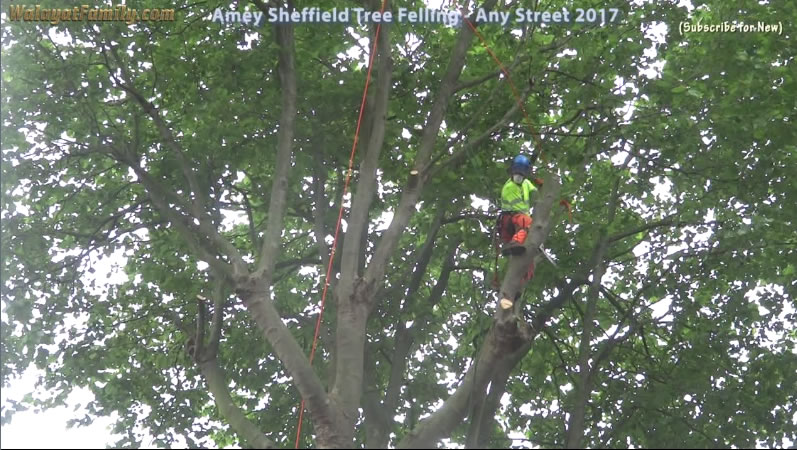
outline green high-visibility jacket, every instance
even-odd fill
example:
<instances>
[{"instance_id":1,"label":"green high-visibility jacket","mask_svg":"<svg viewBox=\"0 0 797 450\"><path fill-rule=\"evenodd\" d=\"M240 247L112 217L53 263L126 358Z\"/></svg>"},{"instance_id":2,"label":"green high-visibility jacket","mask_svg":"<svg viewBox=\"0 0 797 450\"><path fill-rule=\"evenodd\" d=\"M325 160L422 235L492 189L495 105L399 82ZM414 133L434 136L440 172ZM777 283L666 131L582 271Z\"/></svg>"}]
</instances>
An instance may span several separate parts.
<instances>
[{"instance_id":1,"label":"green high-visibility jacket","mask_svg":"<svg viewBox=\"0 0 797 450\"><path fill-rule=\"evenodd\" d=\"M530 200L531 192L537 189L530 180L526 179L519 185L510 178L504 185L502 189L501 200L501 207L503 211L522 212L520 213L529 214L531 207L531 202Z\"/></svg>"}]
</instances>

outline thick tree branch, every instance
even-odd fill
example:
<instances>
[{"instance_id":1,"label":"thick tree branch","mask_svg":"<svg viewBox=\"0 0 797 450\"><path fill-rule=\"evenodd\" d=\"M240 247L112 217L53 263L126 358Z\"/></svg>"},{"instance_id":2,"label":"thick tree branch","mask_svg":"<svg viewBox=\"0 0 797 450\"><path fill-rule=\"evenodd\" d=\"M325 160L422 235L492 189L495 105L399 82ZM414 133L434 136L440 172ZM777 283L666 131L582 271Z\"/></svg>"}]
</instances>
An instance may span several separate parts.
<instances>
[{"instance_id":1,"label":"thick tree branch","mask_svg":"<svg viewBox=\"0 0 797 450\"><path fill-rule=\"evenodd\" d=\"M297 92L293 27L288 24L279 24L274 26L275 39L279 47L278 73L280 78L281 98L281 113L277 137L277 153L268 214L267 227L260 252L256 275L268 277L273 276L274 265L277 259L281 241L281 235L286 207L287 187L290 170L297 109Z\"/></svg>"},{"instance_id":2,"label":"thick tree branch","mask_svg":"<svg viewBox=\"0 0 797 450\"><path fill-rule=\"evenodd\" d=\"M459 425L468 413L469 400L473 392L484 390L492 375L495 364L499 361L501 357L493 328L491 329L477 357L467 372L460 386L444 403L442 407L420 422L402 441L398 443L397 448L434 448L439 440L449 436L455 427Z\"/></svg>"},{"instance_id":3,"label":"thick tree branch","mask_svg":"<svg viewBox=\"0 0 797 450\"><path fill-rule=\"evenodd\" d=\"M380 28L380 32L377 51L378 57L376 71L378 76L373 96L369 99L368 106L370 112L367 116L370 120L371 125L367 130L367 144L364 157L359 169L359 179L356 190L352 200L352 207L347 229L347 235L360 237L367 230L369 209L376 192L376 170L383 145L386 127L386 116L392 79L392 63L389 27L384 24ZM341 272L342 279L353 279L357 274L363 249L360 239L347 239L342 249Z\"/></svg>"},{"instance_id":4,"label":"thick tree branch","mask_svg":"<svg viewBox=\"0 0 797 450\"><path fill-rule=\"evenodd\" d=\"M248 420L243 412L234 402L230 394L228 385L225 379L224 374L215 358L212 358L200 363L201 372L205 379L220 413L235 431L238 434L253 448L276 448L276 445L261 432L258 426Z\"/></svg>"},{"instance_id":5,"label":"thick tree branch","mask_svg":"<svg viewBox=\"0 0 797 450\"><path fill-rule=\"evenodd\" d=\"M196 253L199 258L209 264L219 275L233 281L235 274L234 267L217 257L217 253L222 253L213 244L213 240L202 239L201 234L194 223L188 218L175 209L164 200L169 196L158 182L136 164L131 165L147 189L153 204L157 209L175 228L192 250Z\"/></svg>"},{"instance_id":6,"label":"thick tree branch","mask_svg":"<svg viewBox=\"0 0 797 450\"><path fill-rule=\"evenodd\" d=\"M336 441L336 428L337 415L330 406L328 398L320 380L310 365L308 359L288 328L284 324L270 297L268 287L262 278L253 275L248 278L248 282L239 282L236 288L237 294L242 298L245 305L268 341L272 346L278 358L292 378L294 383L305 402L320 440L328 444Z\"/></svg>"},{"instance_id":7,"label":"thick tree branch","mask_svg":"<svg viewBox=\"0 0 797 450\"><path fill-rule=\"evenodd\" d=\"M385 121L391 82L390 27L383 23L379 28L379 34L372 37L378 50L374 56L377 66L377 79L373 101L369 107L372 111L372 120L364 159L361 164L357 190L352 200L352 208L344 242L342 244L341 277L336 290L337 319L334 384L330 392L330 398L339 416L341 433L339 443L345 446L353 446L354 430L359 414L360 401L362 397L366 324L371 309L367 306L375 293L375 280L367 280L359 276L359 270L364 259L367 240L368 213L376 191L376 171L385 133Z\"/></svg>"},{"instance_id":8,"label":"thick tree branch","mask_svg":"<svg viewBox=\"0 0 797 450\"><path fill-rule=\"evenodd\" d=\"M606 226L602 228L591 262L595 267L587 294L587 302L583 320L583 327L579 349L579 374L574 392L575 402L568 422L566 444L566 448L580 448L583 438L586 409L592 388L592 370L589 365L592 354L591 347L592 332L602 280L607 266L605 258L609 243L606 229L612 224L616 216L617 208L620 199L619 188L623 176L618 176L615 181L613 189L608 206L608 214ZM630 153L621 167L625 168L632 158ZM594 360L592 364L598 364Z\"/></svg>"},{"instance_id":9,"label":"thick tree branch","mask_svg":"<svg viewBox=\"0 0 797 450\"><path fill-rule=\"evenodd\" d=\"M322 264L322 270L326 270L329 264L329 251L326 243L327 229L325 221L326 215L328 208L328 202L324 192L327 179L327 172L324 166L323 152L322 151L320 137L314 137L313 147L315 155L313 169L313 197L315 206L313 209L313 220L315 237Z\"/></svg>"},{"instance_id":10,"label":"thick tree branch","mask_svg":"<svg viewBox=\"0 0 797 450\"><path fill-rule=\"evenodd\" d=\"M362 405L366 435L366 448L387 448L387 439L385 439L389 434L389 427L392 421L389 415L390 412L379 402L377 389L364 390ZM366 371L367 386L375 386L370 371ZM374 361L368 361L367 363L370 367Z\"/></svg>"},{"instance_id":11,"label":"thick tree branch","mask_svg":"<svg viewBox=\"0 0 797 450\"><path fill-rule=\"evenodd\" d=\"M500 400L505 392L510 374L514 368L526 355L531 348L531 341L525 343L517 350L502 360L499 365L490 382L489 392L477 410L474 404L474 411L466 440L466 448L486 448L489 442L490 437L495 421L496 412L500 404Z\"/></svg>"},{"instance_id":12,"label":"thick tree branch","mask_svg":"<svg viewBox=\"0 0 797 450\"><path fill-rule=\"evenodd\" d=\"M394 342L394 350L390 359L391 370L382 408L387 411L395 411L398 406L401 388L405 383L404 376L409 355L419 333L424 330L429 321L429 315L423 315L415 321L411 329L406 328L403 323L399 323ZM450 274L455 266L455 254L462 240L452 242L445 257L439 278L428 297L424 303L432 307L440 301L449 281ZM390 427L393 423L393 417L389 416L384 419L388 422L379 424L379 433L369 433L369 447L385 448L388 444ZM440 225L440 219L442 212L442 207L435 220L427 238L427 244L433 242L432 236ZM407 296L405 309L411 308L417 303L416 296L412 294ZM422 255L417 265L424 267L414 275L420 279L426 270L426 264ZM417 290L417 286L412 290L413 293Z\"/></svg>"},{"instance_id":13,"label":"thick tree branch","mask_svg":"<svg viewBox=\"0 0 797 450\"><path fill-rule=\"evenodd\" d=\"M160 212L171 221L178 229L183 231L183 237L189 242L199 241L190 245L202 255L204 260L211 265L215 264L217 269L226 276L230 276L230 267L224 267L216 262L216 258L209 256L218 253L226 256L233 269L239 272L245 270L245 263L239 251L210 226L211 220L203 209L198 209L196 200L189 204L183 198L156 179L140 166L135 155L131 152L117 154L118 159L134 171L149 193L153 203ZM153 106L131 87L125 89L142 102L142 106L146 108L145 103L151 110L150 115L161 121L161 125L165 127L160 116ZM171 200L189 215L193 215L195 221L174 210L165 200ZM198 233L207 238L208 242L193 235ZM175 140L175 151L182 152ZM204 194L194 192L197 198ZM172 136L168 134L163 139ZM213 247L208 252L208 246Z\"/></svg>"},{"instance_id":14,"label":"thick tree branch","mask_svg":"<svg viewBox=\"0 0 797 450\"><path fill-rule=\"evenodd\" d=\"M196 350L195 351L195 358L200 357L205 350L205 336L207 321L205 299L204 297L199 296L196 298L197 306L197 315L195 339Z\"/></svg>"},{"instance_id":15,"label":"thick tree branch","mask_svg":"<svg viewBox=\"0 0 797 450\"><path fill-rule=\"evenodd\" d=\"M473 32L469 27L462 26L460 30L449 64L434 101L422 135L412 173L420 174L416 177L411 176L407 187L403 191L392 220L379 243L371 262L365 274L365 278L371 280L381 280L387 267L387 262L398 244L400 238L415 211L415 205L419 198L429 174L427 170L440 128L457 81L463 68L467 51L472 46ZM489 0L482 7L485 11L493 8L497 0Z\"/></svg>"},{"instance_id":16,"label":"thick tree branch","mask_svg":"<svg viewBox=\"0 0 797 450\"><path fill-rule=\"evenodd\" d=\"M521 255L512 258L508 267L500 289L501 298L510 300L513 304L519 299L525 285L528 281L525 276L530 265L541 252L539 248L547 237L551 229L551 211L555 200L558 196L561 185L556 177L550 176L545 181L538 200L534 207L533 214L533 223L529 234L524 244L526 251Z\"/></svg>"},{"instance_id":17,"label":"thick tree branch","mask_svg":"<svg viewBox=\"0 0 797 450\"><path fill-rule=\"evenodd\" d=\"M198 220L202 220L204 209L204 192L201 191L195 174L195 170L187 160L184 152L180 145L160 114L157 108L140 93L136 90L132 76L126 64L121 59L116 48L112 48L111 53L116 61L117 65L121 71L125 82L123 83L118 80L116 80L119 85L135 99L148 115L152 118L161 137L167 147L171 149L185 178L194 197L192 201L192 213ZM112 72L111 76L115 78L115 76ZM110 63L108 67L110 71Z\"/></svg>"},{"instance_id":18,"label":"thick tree branch","mask_svg":"<svg viewBox=\"0 0 797 450\"><path fill-rule=\"evenodd\" d=\"M580 448L584 428L585 412L591 391L591 369L589 365L591 354L590 342L592 338L593 321L595 316L601 281L606 269L604 258L606 250L606 235L602 236L598 245L596 259L599 261L587 294L587 303L583 321L583 328L579 348L579 373L574 394L575 402L568 421L566 448Z\"/></svg>"}]
</instances>

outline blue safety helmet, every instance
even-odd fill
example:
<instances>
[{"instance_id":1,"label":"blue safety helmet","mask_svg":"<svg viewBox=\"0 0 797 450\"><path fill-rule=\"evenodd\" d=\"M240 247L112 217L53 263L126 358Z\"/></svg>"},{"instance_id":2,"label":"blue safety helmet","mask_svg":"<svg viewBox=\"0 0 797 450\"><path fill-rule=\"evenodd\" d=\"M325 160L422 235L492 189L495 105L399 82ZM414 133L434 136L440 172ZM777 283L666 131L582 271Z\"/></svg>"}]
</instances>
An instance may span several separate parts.
<instances>
[{"instance_id":1,"label":"blue safety helmet","mask_svg":"<svg viewBox=\"0 0 797 450\"><path fill-rule=\"evenodd\" d=\"M519 155L514 158L511 167L511 173L519 173L524 175L528 175L531 170L531 164L529 158L524 155Z\"/></svg>"}]
</instances>

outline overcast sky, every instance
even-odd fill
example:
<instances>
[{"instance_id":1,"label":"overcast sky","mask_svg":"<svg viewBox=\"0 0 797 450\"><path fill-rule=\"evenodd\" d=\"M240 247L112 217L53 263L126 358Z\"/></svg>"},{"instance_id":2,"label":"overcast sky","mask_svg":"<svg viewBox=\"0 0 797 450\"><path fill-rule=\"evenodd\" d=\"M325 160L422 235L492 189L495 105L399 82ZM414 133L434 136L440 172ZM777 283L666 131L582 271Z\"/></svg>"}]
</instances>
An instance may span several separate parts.
<instances>
[{"instance_id":1,"label":"overcast sky","mask_svg":"<svg viewBox=\"0 0 797 450\"><path fill-rule=\"evenodd\" d=\"M76 448L104 448L114 442L109 427L111 418L102 418L95 420L89 427L76 427L67 431L66 424L69 419L74 417L73 407L78 403L85 405L92 395L88 390L80 389L72 394L68 399L70 406L52 409L36 414L31 411L20 412L15 414L10 424L0 427L0 448L61 448L65 449ZM0 397L4 405L8 399L19 400L26 394L34 390L35 374L34 370L28 370L25 376L13 383L10 387L1 389Z\"/></svg>"}]
</instances>

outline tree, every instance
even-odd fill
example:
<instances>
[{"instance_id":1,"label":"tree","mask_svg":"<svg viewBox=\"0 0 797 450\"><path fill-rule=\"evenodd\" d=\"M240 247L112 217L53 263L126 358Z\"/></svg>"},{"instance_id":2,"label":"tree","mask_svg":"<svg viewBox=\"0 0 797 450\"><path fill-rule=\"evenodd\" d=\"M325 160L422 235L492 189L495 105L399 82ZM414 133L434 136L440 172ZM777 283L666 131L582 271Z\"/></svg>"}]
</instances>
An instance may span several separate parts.
<instances>
[{"instance_id":1,"label":"tree","mask_svg":"<svg viewBox=\"0 0 797 450\"><path fill-rule=\"evenodd\" d=\"M751 17L770 23L795 15L795 6L781 1L734 10L722 2L701 3L692 11L669 4L626 6L614 24L576 23L560 26L478 24L477 28L395 22L372 26L282 24L253 29L206 20L220 4L176 4L177 22L46 25L15 21L3 28L3 383L33 363L45 372L40 383L53 394L29 401L38 407L57 406L74 386L88 386L97 396L76 424L117 411L121 445L140 444L142 427L166 447L176 440L269 447L292 445L300 399L304 399L312 428L302 435L304 446L435 447L446 439L469 446L509 447L518 432L545 446L775 446L797 434L793 420L797 371L794 318L795 188L789 178L796 159L794 51L787 26L781 34L678 34L674 25L685 20L719 21ZM472 196L493 200L506 175L504 163L540 131L538 173L545 177L526 254L505 262L498 292L490 288L493 216L472 206ZM317 357L312 367L308 359L340 201L349 207L337 246ZM342 199L361 93L369 64L373 72L361 125L351 194ZM125 282L109 284L90 276L109 255L124 259ZM543 242L561 261L556 267L541 260L537 245ZM480 8L512 12L519 4L486 0ZM519 95L486 52L487 46L507 67ZM235 2L236 11L266 11L270 4ZM576 205L572 222L557 204L562 197ZM670 27L662 42L652 39L656 21ZM531 260L537 261L534 280L527 284L522 275ZM515 301L507 311L493 306L501 296ZM402 2L389 8L424 6L419 2ZM319 0L322 10L342 5Z\"/></svg>"}]
</instances>

